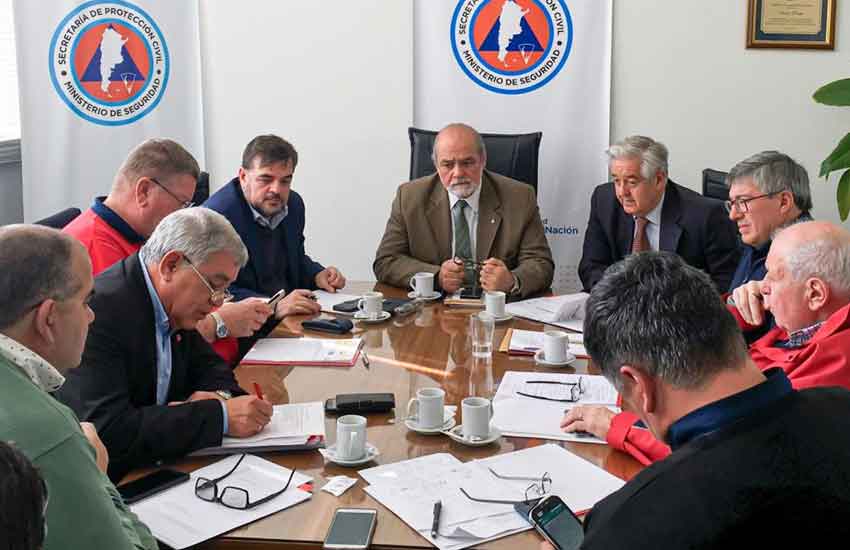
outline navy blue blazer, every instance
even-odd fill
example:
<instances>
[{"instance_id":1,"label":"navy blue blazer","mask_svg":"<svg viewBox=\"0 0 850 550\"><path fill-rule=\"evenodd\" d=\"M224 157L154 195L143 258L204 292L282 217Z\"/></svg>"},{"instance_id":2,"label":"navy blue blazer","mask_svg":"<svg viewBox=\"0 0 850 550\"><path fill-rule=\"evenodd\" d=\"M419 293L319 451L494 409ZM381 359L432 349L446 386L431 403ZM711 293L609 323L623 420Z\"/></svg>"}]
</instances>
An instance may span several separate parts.
<instances>
[{"instance_id":1,"label":"navy blue blazer","mask_svg":"<svg viewBox=\"0 0 850 550\"><path fill-rule=\"evenodd\" d=\"M728 289L739 260L740 252L736 225L729 219L722 202L707 198L668 179L662 208L659 248L665 251L675 252L690 265L703 270L710 275L720 293ZM601 279L605 269L630 254L634 233L634 219L624 211L615 194L613 182L609 182L596 187L592 195L590 216L584 240L582 257L578 269L584 290L589 291Z\"/></svg>"},{"instance_id":2,"label":"navy blue blazer","mask_svg":"<svg viewBox=\"0 0 850 550\"><path fill-rule=\"evenodd\" d=\"M264 296L269 293L259 288L260 274L272 268L265 260L260 250L258 235L259 229L241 189L238 178L234 178L210 197L203 206L219 212L229 220L242 239L249 252L249 262L240 271L230 290L236 300L254 296ZM305 209L303 200L297 192L291 190L288 200L288 214L281 223L285 236L287 253L286 270L286 279L293 288L287 288L287 293L297 288L316 290L315 276L325 268L306 255L304 244Z\"/></svg>"}]
</instances>

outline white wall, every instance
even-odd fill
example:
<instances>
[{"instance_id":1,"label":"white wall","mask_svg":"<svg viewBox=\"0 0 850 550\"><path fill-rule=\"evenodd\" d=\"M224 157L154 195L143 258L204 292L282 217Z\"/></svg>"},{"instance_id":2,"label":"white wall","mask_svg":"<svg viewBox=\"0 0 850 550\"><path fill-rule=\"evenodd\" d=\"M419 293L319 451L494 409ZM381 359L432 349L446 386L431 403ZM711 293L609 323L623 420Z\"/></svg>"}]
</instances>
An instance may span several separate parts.
<instances>
[{"instance_id":1,"label":"white wall","mask_svg":"<svg viewBox=\"0 0 850 550\"><path fill-rule=\"evenodd\" d=\"M797 50L749 50L745 48L746 1L734 0L691 1L657 0L650 2L615 0L614 21L612 139L639 132L663 141L670 149L671 177L677 182L698 190L701 184L701 169L709 167L726 171L738 161L763 149L777 149L790 155L803 164L810 173L816 217L838 221L835 194L837 179L833 175L828 183L817 177L820 163L850 128L850 109L827 107L814 103L810 96L818 87L833 80L850 76L850 11L841 5L837 11L835 51Z\"/></svg>"},{"instance_id":2,"label":"white wall","mask_svg":"<svg viewBox=\"0 0 850 550\"><path fill-rule=\"evenodd\" d=\"M226 2L204 0L201 4L202 61L203 66L207 167L214 191L235 176L244 147L256 134L275 133L291 141L300 154L293 186L305 199L307 210L307 251L315 260L340 267L349 279L374 280L371 264L388 215L395 188L408 178L409 152L406 129L412 122L412 1L373 0L308 2L249 0Z\"/></svg>"}]
</instances>

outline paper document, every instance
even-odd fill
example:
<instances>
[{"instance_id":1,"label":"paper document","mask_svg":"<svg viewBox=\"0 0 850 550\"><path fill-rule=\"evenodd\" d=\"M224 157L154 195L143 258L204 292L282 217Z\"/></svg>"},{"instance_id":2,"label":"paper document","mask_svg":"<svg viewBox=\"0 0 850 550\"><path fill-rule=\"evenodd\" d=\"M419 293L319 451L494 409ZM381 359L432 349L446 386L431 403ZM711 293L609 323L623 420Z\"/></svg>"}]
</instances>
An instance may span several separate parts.
<instances>
[{"instance_id":1,"label":"paper document","mask_svg":"<svg viewBox=\"0 0 850 550\"><path fill-rule=\"evenodd\" d=\"M356 362L360 352L361 338L343 339L332 339L310 338L265 338L258 341L245 356L241 362L249 364L306 365L321 366L353 366Z\"/></svg>"},{"instance_id":2,"label":"paper document","mask_svg":"<svg viewBox=\"0 0 850 550\"><path fill-rule=\"evenodd\" d=\"M346 313L334 310L333 307L341 303L359 299L362 295L344 294L339 292L335 293L331 293L323 290L315 290L313 293L321 307L321 311L340 315L353 316L354 312L350 313Z\"/></svg>"},{"instance_id":3,"label":"paper document","mask_svg":"<svg viewBox=\"0 0 850 550\"><path fill-rule=\"evenodd\" d=\"M543 349L544 336L544 332L515 329L511 329L511 335L508 347L508 353L514 355L534 355L538 350ZM569 352L578 357L588 358L587 352L583 344L583 335L575 333L568 334L569 340Z\"/></svg>"},{"instance_id":4,"label":"paper document","mask_svg":"<svg viewBox=\"0 0 850 550\"><path fill-rule=\"evenodd\" d=\"M224 436L220 447L205 448L193 453L197 455L220 454L249 451L256 452L272 450L284 450L288 447L297 448L317 447L323 444L325 436L324 410L322 402L310 402L306 403L275 405L273 414L270 422L262 431L252 437L240 438Z\"/></svg>"},{"instance_id":5,"label":"paper document","mask_svg":"<svg viewBox=\"0 0 850 550\"><path fill-rule=\"evenodd\" d=\"M228 473L240 456L231 456L192 473L189 481L129 506L149 528L157 539L178 550L189 547L309 499L311 494L296 488L312 479L306 475L296 472L286 492L267 502L247 510L234 510L218 503L203 501L194 494L197 477L215 478ZM222 482L222 486L242 487L247 490L251 501L259 500L283 488L286 484L290 470L255 456L247 455L236 470Z\"/></svg>"},{"instance_id":6,"label":"paper document","mask_svg":"<svg viewBox=\"0 0 850 550\"><path fill-rule=\"evenodd\" d=\"M606 442L589 434L564 433L560 427L560 422L566 410L578 404L596 404L608 406L612 411L618 412L617 402L618 392L603 376L570 374L508 371L503 377L493 401L494 413L493 422L505 435L603 444ZM549 399L571 399L573 394L572 384L576 384L581 377L581 391L577 402L554 401ZM562 382L567 384L540 384L535 381ZM541 399L519 395L523 394L549 398Z\"/></svg>"},{"instance_id":7,"label":"paper document","mask_svg":"<svg viewBox=\"0 0 850 550\"><path fill-rule=\"evenodd\" d=\"M505 309L507 313L517 316L581 332L583 330L584 306L589 294L583 292L558 296L539 298L519 301L506 304Z\"/></svg>"}]
</instances>

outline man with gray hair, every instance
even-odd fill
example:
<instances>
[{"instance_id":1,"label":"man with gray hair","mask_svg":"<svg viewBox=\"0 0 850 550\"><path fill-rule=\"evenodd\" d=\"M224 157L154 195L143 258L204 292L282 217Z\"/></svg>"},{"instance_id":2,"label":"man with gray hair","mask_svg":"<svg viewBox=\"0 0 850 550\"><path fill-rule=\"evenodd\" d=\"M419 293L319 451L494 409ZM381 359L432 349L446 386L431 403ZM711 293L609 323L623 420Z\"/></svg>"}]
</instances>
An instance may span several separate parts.
<instances>
[{"instance_id":1,"label":"man with gray hair","mask_svg":"<svg viewBox=\"0 0 850 550\"><path fill-rule=\"evenodd\" d=\"M850 424L850 392L843 388L794 389L782 369L774 367L763 372L753 364L735 320L718 298L709 277L670 252L650 252L631 256L609 268L587 299L583 340L593 362L622 395L624 408L633 411L656 437L671 445L672 455L635 476L625 486L597 504L585 519L584 549L726 548L755 539L764 547L819 547L844 528L850 509L850 445L845 441Z\"/></svg>"},{"instance_id":2,"label":"man with gray hair","mask_svg":"<svg viewBox=\"0 0 850 550\"><path fill-rule=\"evenodd\" d=\"M247 252L239 236L224 217L208 209L195 208L176 211L163 219L139 252L115 264L96 279L91 306L96 316L87 340L81 367L73 371L58 396L83 418L96 424L112 458L108 475L117 481L130 469L162 459L175 458L201 448L220 445L223 435L242 437L255 435L270 421L272 405L240 389L230 369L195 330L196 324L228 297L227 288L247 260Z\"/></svg>"},{"instance_id":3,"label":"man with gray hair","mask_svg":"<svg viewBox=\"0 0 850 550\"><path fill-rule=\"evenodd\" d=\"M766 271L765 261L770 249L773 235L778 229L800 221L807 221L812 219L809 213L812 203L807 171L789 156L776 151L762 151L740 162L731 169L726 179L729 190L729 200L726 204L730 219L736 223L743 243L743 253L728 290L732 293L731 303L735 305L737 315L750 326L745 326L747 342L754 342L774 326L773 316L769 313L763 315L760 302L751 302L752 296L744 285L751 281L762 281Z\"/></svg>"},{"instance_id":4,"label":"man with gray hair","mask_svg":"<svg viewBox=\"0 0 850 550\"><path fill-rule=\"evenodd\" d=\"M149 531L127 507L106 475L108 457L93 425L79 421L71 411L49 395L64 384L63 372L79 364L93 314L88 305L93 285L90 262L85 250L76 240L53 229L37 226L13 225L0 228L0 403L0 441L11 442L34 464L44 479L49 499L46 515L45 549L85 548L156 549L158 545Z\"/></svg>"},{"instance_id":5,"label":"man with gray hair","mask_svg":"<svg viewBox=\"0 0 850 550\"><path fill-rule=\"evenodd\" d=\"M578 270L584 289L588 292L599 281L606 268L632 253L650 250L675 252L689 264L708 273L718 291L723 292L728 288L740 255L734 227L728 220L722 204L679 185L668 178L668 151L664 145L648 137L635 135L614 144L607 150L612 181L599 186L594 190L591 200L591 209Z\"/></svg>"}]
</instances>

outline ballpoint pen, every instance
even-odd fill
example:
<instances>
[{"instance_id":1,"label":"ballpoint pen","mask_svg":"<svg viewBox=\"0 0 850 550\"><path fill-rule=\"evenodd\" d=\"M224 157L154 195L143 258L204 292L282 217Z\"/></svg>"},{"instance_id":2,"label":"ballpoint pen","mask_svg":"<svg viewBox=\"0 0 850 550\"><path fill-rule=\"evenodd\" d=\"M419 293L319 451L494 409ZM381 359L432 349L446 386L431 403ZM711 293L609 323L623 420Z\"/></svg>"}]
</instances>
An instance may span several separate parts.
<instances>
[{"instance_id":1,"label":"ballpoint pen","mask_svg":"<svg viewBox=\"0 0 850 550\"><path fill-rule=\"evenodd\" d=\"M364 365L368 370L370 366L370 362L365 350L364 348L362 351L361 349L362 360Z\"/></svg>"},{"instance_id":2,"label":"ballpoint pen","mask_svg":"<svg viewBox=\"0 0 850 550\"><path fill-rule=\"evenodd\" d=\"M431 534L432 538L436 538L438 534L439 524L441 512L441 501L438 500L434 505L433 514L433 521L432 525Z\"/></svg>"}]
</instances>

